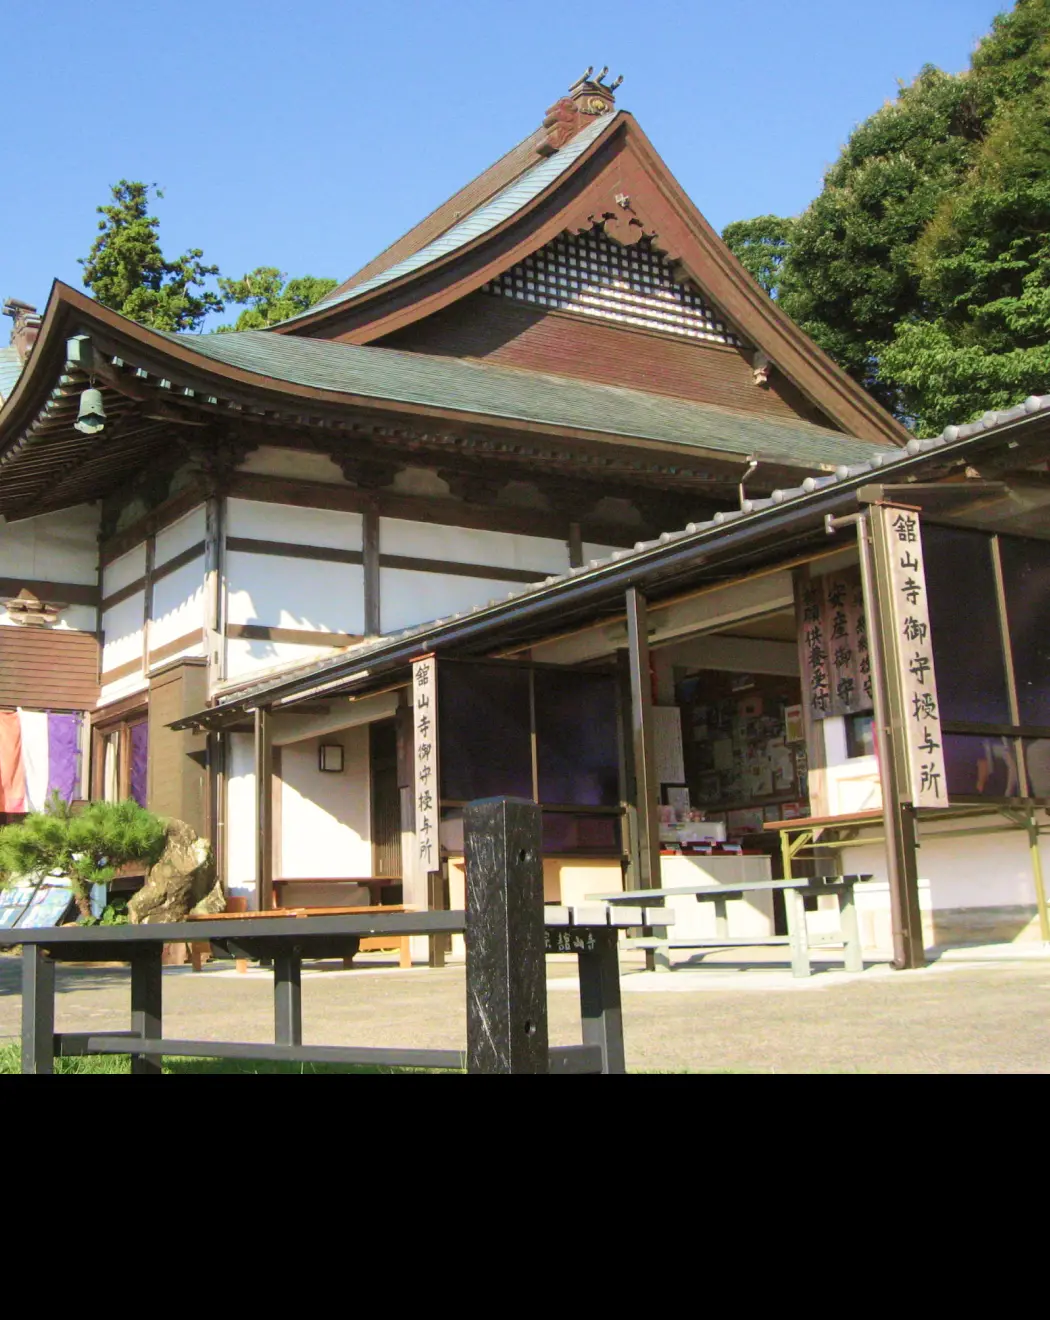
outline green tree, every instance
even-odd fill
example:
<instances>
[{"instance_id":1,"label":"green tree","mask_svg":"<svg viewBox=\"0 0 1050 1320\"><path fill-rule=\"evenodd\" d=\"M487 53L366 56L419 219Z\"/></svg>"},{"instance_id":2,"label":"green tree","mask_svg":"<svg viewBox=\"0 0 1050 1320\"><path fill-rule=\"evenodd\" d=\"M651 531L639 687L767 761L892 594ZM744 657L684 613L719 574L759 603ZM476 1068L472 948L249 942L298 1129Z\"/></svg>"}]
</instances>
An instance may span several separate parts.
<instances>
[{"instance_id":1,"label":"green tree","mask_svg":"<svg viewBox=\"0 0 1050 1320\"><path fill-rule=\"evenodd\" d=\"M306 276L288 280L283 272L271 267L259 267L237 280L220 277L219 285L226 302L246 306L235 323L218 327L220 332L264 329L309 309L338 284L335 279Z\"/></svg>"},{"instance_id":2,"label":"green tree","mask_svg":"<svg viewBox=\"0 0 1050 1320\"><path fill-rule=\"evenodd\" d=\"M903 410L899 386L881 371L881 357L899 322L920 307L919 275L914 262L914 248L947 193L957 185L971 164L978 141L978 124L967 82L929 67L853 132L838 160L826 174L823 191L795 223L788 262L781 278L780 304L804 330L877 399L900 416Z\"/></svg>"},{"instance_id":3,"label":"green tree","mask_svg":"<svg viewBox=\"0 0 1050 1320\"><path fill-rule=\"evenodd\" d=\"M748 271L772 298L778 297L783 268L788 257L795 224L794 219L771 215L766 215L749 220L732 222L723 229L722 238Z\"/></svg>"},{"instance_id":4,"label":"green tree","mask_svg":"<svg viewBox=\"0 0 1050 1320\"><path fill-rule=\"evenodd\" d=\"M156 186L121 179L112 189L112 203L96 208L100 215L99 232L86 259L81 259L84 284L99 302L148 327L168 331L198 330L209 313L223 310L221 299L205 287L208 278L218 274L218 267L203 264L201 249L190 249L174 260L165 259L160 246L158 218L147 213L151 193L159 199L164 195Z\"/></svg>"},{"instance_id":5,"label":"green tree","mask_svg":"<svg viewBox=\"0 0 1050 1320\"><path fill-rule=\"evenodd\" d=\"M997 20L992 33L974 54L972 79L975 93L988 114L987 130L965 179L946 195L915 246L914 265L919 283L919 302L914 312L903 320L882 356L882 374L896 383L905 410L915 418L919 434L935 434L946 425L1019 402L1027 394L1044 392L1050 382L1050 0L1029 0Z\"/></svg>"},{"instance_id":6,"label":"green tree","mask_svg":"<svg viewBox=\"0 0 1050 1320\"><path fill-rule=\"evenodd\" d=\"M68 879L81 917L90 919L90 891L93 884L111 881L116 868L130 861L151 865L161 856L166 840L166 823L131 800L114 803L92 802L77 814L55 793L42 812L28 814L22 822L0 829L0 875L12 878L37 880L56 871Z\"/></svg>"}]
</instances>

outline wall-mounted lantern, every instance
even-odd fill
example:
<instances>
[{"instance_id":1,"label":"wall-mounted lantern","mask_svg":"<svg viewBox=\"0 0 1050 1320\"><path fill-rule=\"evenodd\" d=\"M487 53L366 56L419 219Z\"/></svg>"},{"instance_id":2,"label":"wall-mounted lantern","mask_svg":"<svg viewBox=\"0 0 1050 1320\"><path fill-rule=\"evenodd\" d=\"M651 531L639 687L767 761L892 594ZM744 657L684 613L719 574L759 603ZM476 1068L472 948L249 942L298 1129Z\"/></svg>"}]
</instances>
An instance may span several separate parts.
<instances>
[{"instance_id":1,"label":"wall-mounted lantern","mask_svg":"<svg viewBox=\"0 0 1050 1320\"><path fill-rule=\"evenodd\" d=\"M319 768L320 772L341 773L344 769L344 747L339 744L319 744Z\"/></svg>"}]
</instances>

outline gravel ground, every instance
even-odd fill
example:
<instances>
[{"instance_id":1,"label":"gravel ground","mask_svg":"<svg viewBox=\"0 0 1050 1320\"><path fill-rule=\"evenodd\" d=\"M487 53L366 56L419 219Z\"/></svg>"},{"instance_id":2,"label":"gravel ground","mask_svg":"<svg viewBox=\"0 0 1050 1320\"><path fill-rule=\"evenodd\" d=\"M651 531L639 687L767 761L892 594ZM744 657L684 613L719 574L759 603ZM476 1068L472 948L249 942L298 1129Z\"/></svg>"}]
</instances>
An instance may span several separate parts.
<instances>
[{"instance_id":1,"label":"gravel ground","mask_svg":"<svg viewBox=\"0 0 1050 1320\"><path fill-rule=\"evenodd\" d=\"M722 963L660 975L625 966L623 979L625 1032L629 1069L650 1071L831 1072L1050 1072L1050 956L968 961L964 956L914 972L896 973L878 964L857 975L825 970L803 982L769 966ZM383 955L363 955L360 966L309 964L303 978L304 1034L307 1043L464 1048L464 975L462 966L404 971L384 963ZM174 1038L272 1040L271 977L260 968L239 976L228 964L211 963L198 975L186 968L165 969L165 1034ZM128 1001L127 970L121 967L59 967L58 1030L82 1030L125 1027ZM548 970L551 1043L579 1041L578 1004L573 964L551 960ZM0 956L0 1038L19 1034L20 964L16 957Z\"/></svg>"}]
</instances>

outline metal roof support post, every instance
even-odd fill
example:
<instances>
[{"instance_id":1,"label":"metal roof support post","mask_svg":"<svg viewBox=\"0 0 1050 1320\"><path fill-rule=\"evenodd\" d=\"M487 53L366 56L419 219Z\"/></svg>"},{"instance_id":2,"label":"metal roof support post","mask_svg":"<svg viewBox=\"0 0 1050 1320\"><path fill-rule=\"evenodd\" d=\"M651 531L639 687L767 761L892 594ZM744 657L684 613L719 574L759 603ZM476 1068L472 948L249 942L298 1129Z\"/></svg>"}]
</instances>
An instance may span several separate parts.
<instances>
[{"instance_id":1,"label":"metal roof support post","mask_svg":"<svg viewBox=\"0 0 1050 1320\"><path fill-rule=\"evenodd\" d=\"M889 583L883 557L875 555L869 514L861 514L857 519L857 534L873 686L874 722L882 795L894 958L893 965L898 970L921 968L926 963L919 902L916 845L915 812L911 802L902 798L895 732L893 728L887 658L894 639L886 635L887 619L879 603L886 599Z\"/></svg>"},{"instance_id":2,"label":"metal roof support post","mask_svg":"<svg viewBox=\"0 0 1050 1320\"><path fill-rule=\"evenodd\" d=\"M256 882L259 910L272 908L273 852L273 808L272 785L273 759L272 734L272 713L269 707L257 706L254 715L254 755L256 814Z\"/></svg>"}]
</instances>

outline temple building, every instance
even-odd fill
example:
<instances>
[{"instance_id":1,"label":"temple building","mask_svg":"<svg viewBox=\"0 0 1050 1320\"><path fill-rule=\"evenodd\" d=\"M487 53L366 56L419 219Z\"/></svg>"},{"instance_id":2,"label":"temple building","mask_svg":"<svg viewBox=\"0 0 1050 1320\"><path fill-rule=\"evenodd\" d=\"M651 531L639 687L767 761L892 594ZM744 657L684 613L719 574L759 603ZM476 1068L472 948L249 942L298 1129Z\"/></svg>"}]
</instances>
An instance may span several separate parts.
<instances>
[{"instance_id":1,"label":"temple building","mask_svg":"<svg viewBox=\"0 0 1050 1320\"><path fill-rule=\"evenodd\" d=\"M682 190L612 88L589 74L556 103L531 135L311 309L269 330L197 336L151 331L56 283L43 316L13 301L14 337L0 364L0 821L39 806L54 787L70 797L132 797L213 837L227 889L257 905L328 905L384 890L417 907L462 902L462 805L504 791L542 803L548 899L672 882L683 866L846 867L874 875L862 904L867 944L914 966L928 943L1048 935L1040 856L1050 772L1048 400L919 442L809 340L752 280ZM782 908L739 902L742 931L781 929ZM891 539L907 525L913 557L901 568ZM897 618L903 571L911 575L912 611ZM912 697L924 699L924 723L907 720Z\"/></svg>"}]
</instances>

